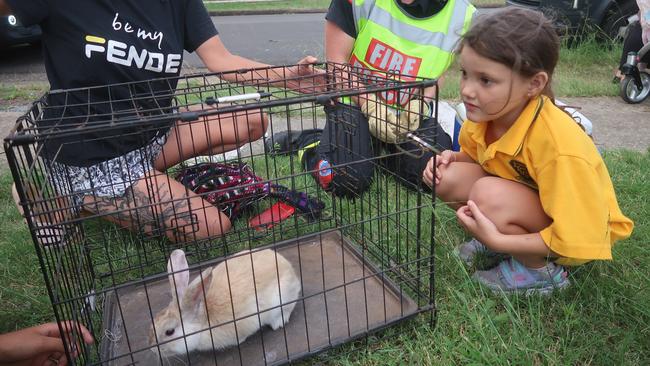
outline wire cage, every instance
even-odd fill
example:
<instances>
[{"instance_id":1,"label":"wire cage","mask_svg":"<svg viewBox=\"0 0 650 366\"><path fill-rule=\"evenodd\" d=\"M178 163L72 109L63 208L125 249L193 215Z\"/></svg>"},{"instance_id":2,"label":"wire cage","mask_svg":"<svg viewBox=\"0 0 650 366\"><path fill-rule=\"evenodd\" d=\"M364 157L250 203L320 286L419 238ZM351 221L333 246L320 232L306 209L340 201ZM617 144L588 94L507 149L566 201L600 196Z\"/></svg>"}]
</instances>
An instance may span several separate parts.
<instances>
[{"instance_id":1,"label":"wire cage","mask_svg":"<svg viewBox=\"0 0 650 366\"><path fill-rule=\"evenodd\" d=\"M392 73L372 72L346 65L327 63L299 67L295 65L186 76L46 93L21 117L4 143L15 184L14 193L30 230L57 321L73 320L88 327L97 342L84 345L78 328L64 339L66 354L76 364L140 365L177 364L261 365L290 363L362 337L426 311L434 319L433 199L431 192L416 181L407 181L396 172L400 159L413 159L424 154L418 146L401 142L400 150L355 135L346 111L357 113L359 99L386 109L391 102L421 97L436 81L403 77ZM364 190L337 194L335 188L324 189L317 178L324 170L305 166L296 146L288 146L281 154L268 151L279 131L290 136L321 127L330 122L346 132L321 141L339 149L355 139L373 149L373 155L349 159L343 164L332 163L329 172L355 179L357 165L371 166L371 176ZM129 160L99 153L131 154ZM121 145L148 147L121 152ZM382 96L370 101L369 94Z\"/></svg>"}]
</instances>

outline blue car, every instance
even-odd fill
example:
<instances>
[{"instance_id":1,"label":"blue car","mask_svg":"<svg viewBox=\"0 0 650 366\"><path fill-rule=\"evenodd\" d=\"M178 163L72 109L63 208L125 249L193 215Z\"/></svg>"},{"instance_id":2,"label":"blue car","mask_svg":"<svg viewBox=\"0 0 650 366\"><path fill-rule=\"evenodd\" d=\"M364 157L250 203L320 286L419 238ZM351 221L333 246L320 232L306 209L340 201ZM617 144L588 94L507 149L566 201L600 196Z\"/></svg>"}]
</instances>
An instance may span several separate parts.
<instances>
[{"instance_id":1,"label":"blue car","mask_svg":"<svg viewBox=\"0 0 650 366\"><path fill-rule=\"evenodd\" d=\"M19 20L13 15L7 16L0 16L0 48L4 48L15 45L27 43L34 43L39 41L42 33L40 27L36 25L28 27L23 26Z\"/></svg>"}]
</instances>

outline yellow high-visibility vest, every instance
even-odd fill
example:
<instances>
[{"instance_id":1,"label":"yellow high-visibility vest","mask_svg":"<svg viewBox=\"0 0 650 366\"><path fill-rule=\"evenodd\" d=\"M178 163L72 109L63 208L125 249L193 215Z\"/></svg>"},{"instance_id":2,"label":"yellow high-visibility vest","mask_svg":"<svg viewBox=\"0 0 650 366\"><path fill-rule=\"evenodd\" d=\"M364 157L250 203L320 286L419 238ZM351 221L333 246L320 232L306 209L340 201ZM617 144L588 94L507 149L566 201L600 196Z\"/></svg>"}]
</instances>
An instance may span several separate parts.
<instances>
[{"instance_id":1,"label":"yellow high-visibility vest","mask_svg":"<svg viewBox=\"0 0 650 366\"><path fill-rule=\"evenodd\" d=\"M404 81L417 77L438 78L452 63L455 49L463 33L469 28L475 9L467 0L450 0L438 13L426 18L414 18L399 7L396 0L353 0L352 4L357 36L349 62L354 66L362 67L370 74L373 70L394 72L401 75ZM384 96L388 104L396 104L396 97L389 94ZM408 101L408 97L404 100L400 100L399 104L403 105Z\"/></svg>"}]
</instances>

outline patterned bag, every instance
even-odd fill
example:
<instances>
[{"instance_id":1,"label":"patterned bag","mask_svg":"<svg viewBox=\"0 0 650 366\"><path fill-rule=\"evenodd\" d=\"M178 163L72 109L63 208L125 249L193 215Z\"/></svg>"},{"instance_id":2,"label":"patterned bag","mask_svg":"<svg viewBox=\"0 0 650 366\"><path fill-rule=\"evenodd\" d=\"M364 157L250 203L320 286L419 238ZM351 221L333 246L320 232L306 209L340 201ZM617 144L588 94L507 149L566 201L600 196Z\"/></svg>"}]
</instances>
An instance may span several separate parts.
<instances>
[{"instance_id":1,"label":"patterned bag","mask_svg":"<svg viewBox=\"0 0 650 366\"><path fill-rule=\"evenodd\" d=\"M266 197L274 197L296 208L310 220L320 217L325 205L321 201L309 197L306 193L294 191L278 184L273 184L255 175L251 168L245 163L232 163L216 162L214 163L200 163L183 169L175 175L175 179L192 191L200 195L206 200L217 207L231 219L235 219L244 211L254 203Z\"/></svg>"}]
</instances>

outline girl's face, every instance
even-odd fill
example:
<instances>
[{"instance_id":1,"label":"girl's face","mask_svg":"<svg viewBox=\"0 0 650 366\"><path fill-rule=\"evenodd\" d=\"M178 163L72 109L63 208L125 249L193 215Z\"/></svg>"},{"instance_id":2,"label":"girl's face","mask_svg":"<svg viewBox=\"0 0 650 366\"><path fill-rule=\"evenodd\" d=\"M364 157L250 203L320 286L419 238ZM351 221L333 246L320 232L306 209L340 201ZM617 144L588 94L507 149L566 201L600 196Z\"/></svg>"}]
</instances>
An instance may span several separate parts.
<instances>
[{"instance_id":1,"label":"girl's face","mask_svg":"<svg viewBox=\"0 0 650 366\"><path fill-rule=\"evenodd\" d=\"M474 122L486 122L490 121L503 126L511 126L523 110L533 94L530 92L531 80L523 77L508 67L502 64L484 57L475 52L470 46L464 45L460 54L461 79L460 88L461 96L467 111L467 118Z\"/></svg>"}]
</instances>

